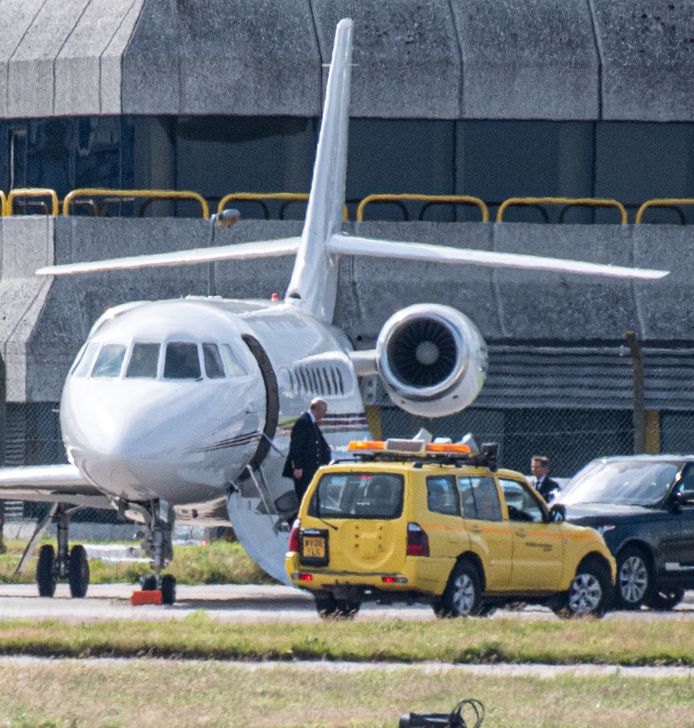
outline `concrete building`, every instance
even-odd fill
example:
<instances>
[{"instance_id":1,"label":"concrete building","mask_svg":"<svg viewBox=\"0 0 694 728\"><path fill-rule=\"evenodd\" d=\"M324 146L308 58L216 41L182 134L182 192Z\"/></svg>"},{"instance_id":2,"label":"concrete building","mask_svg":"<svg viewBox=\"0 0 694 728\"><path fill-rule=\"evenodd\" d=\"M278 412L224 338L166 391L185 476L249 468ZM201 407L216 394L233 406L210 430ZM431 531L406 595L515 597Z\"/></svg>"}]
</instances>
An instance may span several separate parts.
<instances>
[{"instance_id":1,"label":"concrete building","mask_svg":"<svg viewBox=\"0 0 694 728\"><path fill-rule=\"evenodd\" d=\"M598 453L630 451L634 443L634 362L624 334L634 331L642 359L647 449L694 450L693 336L694 210L686 203L649 208L635 225L640 204L655 198L694 199L694 0L333 0L0 0L0 189L49 188L61 202L75 188L158 189L196 191L213 209L229 192L307 192L332 38L337 19L348 15L356 21L348 189L351 223L365 233L467 246L670 268L673 274L661 284L638 284L571 279L554 275L343 260L338 320L359 347L369 345L392 310L415 301L449 302L476 320L490 345L489 384L472 410L430 427L456 435L468 429L502 441L505 463L522 468L535 450L555 455L555 474L567 474ZM112 200L84 191L55 216L48 197L15 194L0 221L0 338L5 387L5 463L62 461L56 413L63 379L91 324L105 307L130 300L207 293L207 268L101 274L60 281L38 280L32 273L39 265L174 249L290 235L300 229L302 203L238 202L244 219L230 231L212 230L197 201ZM283 295L292 261L217 265L217 293L233 297ZM356 202L373 193L472 195L486 202L490 223L475 205L370 203L356 223ZM512 205L503 211L503 222L493 222L504 199L525 196L615 199L624 205L628 223L617 206L548 204ZM391 409L379 387L369 388L368 400L381 408L384 431L405 434L418 423Z\"/></svg>"}]
</instances>

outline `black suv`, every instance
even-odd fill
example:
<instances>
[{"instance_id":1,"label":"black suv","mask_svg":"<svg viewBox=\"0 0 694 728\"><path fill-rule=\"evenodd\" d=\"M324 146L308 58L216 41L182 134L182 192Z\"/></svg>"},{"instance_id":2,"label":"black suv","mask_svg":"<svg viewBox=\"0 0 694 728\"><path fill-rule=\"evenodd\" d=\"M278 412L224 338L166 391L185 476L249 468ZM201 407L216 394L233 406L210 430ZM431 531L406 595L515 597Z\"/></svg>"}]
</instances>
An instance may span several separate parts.
<instances>
[{"instance_id":1,"label":"black suv","mask_svg":"<svg viewBox=\"0 0 694 728\"><path fill-rule=\"evenodd\" d=\"M643 604L659 610L673 609L683 599L685 589L694 589L694 456L671 455L606 457L594 460L577 473L558 494L557 501L565 506L567 519L573 523L592 527L599 531L617 561L616 606L623 609L637 609Z\"/></svg>"}]
</instances>

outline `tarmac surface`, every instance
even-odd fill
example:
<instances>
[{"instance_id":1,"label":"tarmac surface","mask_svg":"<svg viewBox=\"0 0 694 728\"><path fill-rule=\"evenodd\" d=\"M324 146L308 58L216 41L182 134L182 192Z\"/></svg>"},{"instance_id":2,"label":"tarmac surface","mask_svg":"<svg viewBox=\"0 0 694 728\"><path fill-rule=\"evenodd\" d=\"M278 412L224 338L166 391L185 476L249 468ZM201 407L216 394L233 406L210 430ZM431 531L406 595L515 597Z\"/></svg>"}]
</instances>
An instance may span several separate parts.
<instances>
[{"instance_id":1,"label":"tarmac surface","mask_svg":"<svg viewBox=\"0 0 694 728\"><path fill-rule=\"evenodd\" d=\"M37 587L33 584L0 584L0 620L17 619L52 619L74 622L125 619L150 621L180 619L203 609L210 618L223 622L251 623L268 621L305 622L319 622L311 595L292 587L277 585L231 585L177 586L177 602L172 606L157 605L130 606L130 598L136 586L127 584L90 584L87 598L71 599L67 584L58 584L54 598L42 598L37 596ZM435 620L431 607L424 605L382 605L366 602L355 619L359 621L380 619ZM694 591L688 591L684 600L675 610L668 612L641 611L637 612L611 612L603 619L626 618L637 620L681 620L694 622ZM548 608L531 605L515 610L499 610L489 617L512 616L524 619L558 619Z\"/></svg>"}]
</instances>

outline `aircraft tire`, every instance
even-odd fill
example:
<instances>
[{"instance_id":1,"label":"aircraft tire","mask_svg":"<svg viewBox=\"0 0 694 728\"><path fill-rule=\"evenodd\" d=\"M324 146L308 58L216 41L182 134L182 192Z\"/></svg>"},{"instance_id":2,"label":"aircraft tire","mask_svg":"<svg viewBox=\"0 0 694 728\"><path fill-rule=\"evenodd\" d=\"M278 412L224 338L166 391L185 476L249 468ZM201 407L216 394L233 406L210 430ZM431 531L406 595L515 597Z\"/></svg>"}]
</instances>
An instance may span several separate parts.
<instances>
[{"instance_id":1,"label":"aircraft tire","mask_svg":"<svg viewBox=\"0 0 694 728\"><path fill-rule=\"evenodd\" d=\"M53 569L55 560L55 553L53 545L42 545L39 554L36 571L36 579L40 597L53 597L56 589L56 582Z\"/></svg>"},{"instance_id":2,"label":"aircraft tire","mask_svg":"<svg viewBox=\"0 0 694 728\"><path fill-rule=\"evenodd\" d=\"M161 581L162 603L166 605L173 605L176 600L176 579L173 575L167 574L162 577Z\"/></svg>"},{"instance_id":3,"label":"aircraft tire","mask_svg":"<svg viewBox=\"0 0 694 728\"><path fill-rule=\"evenodd\" d=\"M90 576L90 572L86 549L81 545L75 545L71 550L68 571L68 576L70 591L72 598L82 598L86 596L89 584Z\"/></svg>"},{"instance_id":4,"label":"aircraft tire","mask_svg":"<svg viewBox=\"0 0 694 728\"><path fill-rule=\"evenodd\" d=\"M157 580L154 575L150 575L142 578L141 583L141 587L142 591L151 591L157 589Z\"/></svg>"}]
</instances>

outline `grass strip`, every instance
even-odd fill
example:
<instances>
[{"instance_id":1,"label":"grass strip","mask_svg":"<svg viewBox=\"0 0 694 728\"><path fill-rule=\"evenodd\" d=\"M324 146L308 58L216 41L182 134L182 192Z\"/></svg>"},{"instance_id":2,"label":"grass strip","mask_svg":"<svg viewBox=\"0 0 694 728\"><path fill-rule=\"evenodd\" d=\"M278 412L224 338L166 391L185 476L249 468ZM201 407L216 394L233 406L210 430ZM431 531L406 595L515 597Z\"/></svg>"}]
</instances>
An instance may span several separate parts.
<instances>
[{"instance_id":1,"label":"grass strip","mask_svg":"<svg viewBox=\"0 0 694 728\"><path fill-rule=\"evenodd\" d=\"M202 611L184 619L161 622L108 621L77 624L54 621L15 620L0 622L0 654L19 654L64 657L112 656L123 657L150 656L154 657L229 660L337 660L409 663L440 661L450 663L473 663L617 664L627 666L694 665L694 622L674 620L635 623L629 619L540 622L511 619L476 619L422 622L400 621L349 622L345 621L306 624L272 623L236 625L216 622Z\"/></svg>"}]
</instances>

